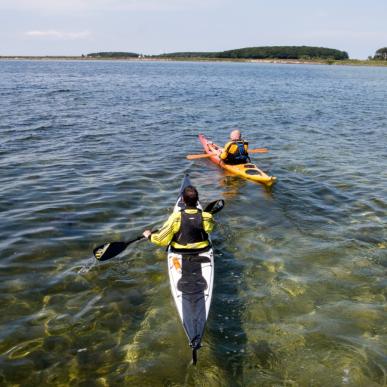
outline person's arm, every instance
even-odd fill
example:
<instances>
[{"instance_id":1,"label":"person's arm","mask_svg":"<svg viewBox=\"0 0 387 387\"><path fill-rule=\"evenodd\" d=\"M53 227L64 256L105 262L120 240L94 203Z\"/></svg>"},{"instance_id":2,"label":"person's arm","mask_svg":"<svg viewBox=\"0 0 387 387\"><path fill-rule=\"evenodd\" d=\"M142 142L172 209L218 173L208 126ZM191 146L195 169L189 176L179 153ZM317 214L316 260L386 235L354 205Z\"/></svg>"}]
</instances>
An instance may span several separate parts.
<instances>
[{"instance_id":1,"label":"person's arm","mask_svg":"<svg viewBox=\"0 0 387 387\"><path fill-rule=\"evenodd\" d=\"M220 159L223 160L225 160L227 158L229 149L231 145L231 143L229 142L224 146L223 151L220 155Z\"/></svg>"},{"instance_id":2,"label":"person's arm","mask_svg":"<svg viewBox=\"0 0 387 387\"><path fill-rule=\"evenodd\" d=\"M212 214L207 212L202 212L203 224L204 231L208 234L212 232L215 224Z\"/></svg>"},{"instance_id":3,"label":"person's arm","mask_svg":"<svg viewBox=\"0 0 387 387\"><path fill-rule=\"evenodd\" d=\"M180 221L180 213L173 213L163 225L159 231L149 234L149 230L145 230L143 234L146 237L153 243L160 246L168 246L177 230L179 229Z\"/></svg>"},{"instance_id":4,"label":"person's arm","mask_svg":"<svg viewBox=\"0 0 387 387\"><path fill-rule=\"evenodd\" d=\"M244 141L244 146L246 153L247 155L248 153L248 149L249 143L246 141Z\"/></svg>"}]
</instances>

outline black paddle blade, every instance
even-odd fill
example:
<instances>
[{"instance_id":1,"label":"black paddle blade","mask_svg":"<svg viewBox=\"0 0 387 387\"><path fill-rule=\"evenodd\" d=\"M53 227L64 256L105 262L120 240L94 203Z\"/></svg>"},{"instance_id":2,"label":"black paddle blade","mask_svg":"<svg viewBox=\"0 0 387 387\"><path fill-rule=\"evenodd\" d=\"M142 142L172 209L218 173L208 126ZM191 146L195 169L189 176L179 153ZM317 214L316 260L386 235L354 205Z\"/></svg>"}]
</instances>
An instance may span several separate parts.
<instances>
[{"instance_id":1,"label":"black paddle blade","mask_svg":"<svg viewBox=\"0 0 387 387\"><path fill-rule=\"evenodd\" d=\"M219 199L210 203L206 206L204 210L205 212L209 212L212 214L214 214L220 211L224 207L224 203L225 203L223 199Z\"/></svg>"},{"instance_id":2,"label":"black paddle blade","mask_svg":"<svg viewBox=\"0 0 387 387\"><path fill-rule=\"evenodd\" d=\"M105 261L109 259L114 257L124 251L128 245L128 243L126 242L113 242L109 243L105 243L105 244L95 248L93 251L95 258L100 261Z\"/></svg>"}]
</instances>

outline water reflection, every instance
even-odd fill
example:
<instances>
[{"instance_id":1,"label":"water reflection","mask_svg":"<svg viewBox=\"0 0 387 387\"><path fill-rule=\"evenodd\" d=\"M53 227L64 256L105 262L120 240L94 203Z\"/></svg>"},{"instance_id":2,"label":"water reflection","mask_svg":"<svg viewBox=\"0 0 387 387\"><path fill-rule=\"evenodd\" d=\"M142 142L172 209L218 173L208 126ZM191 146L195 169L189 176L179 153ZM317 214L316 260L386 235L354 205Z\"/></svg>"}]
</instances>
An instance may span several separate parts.
<instances>
[{"instance_id":1,"label":"water reflection","mask_svg":"<svg viewBox=\"0 0 387 387\"><path fill-rule=\"evenodd\" d=\"M243 280L243 276L244 269L241 263L227 247L223 240L216 239L213 244L217 246L215 252L215 273L216 283L214 291L214 296L212 304L211 317L208 324L208 329L211 336L211 340L210 344L216 360L215 360L219 367L224 369L225 380L232 380L236 383L243 383L244 357L245 357L247 341L243 326L243 317L245 313L245 307L242 299L240 295L244 286ZM227 228L223 226L223 231ZM223 233L223 239L226 233Z\"/></svg>"}]
</instances>

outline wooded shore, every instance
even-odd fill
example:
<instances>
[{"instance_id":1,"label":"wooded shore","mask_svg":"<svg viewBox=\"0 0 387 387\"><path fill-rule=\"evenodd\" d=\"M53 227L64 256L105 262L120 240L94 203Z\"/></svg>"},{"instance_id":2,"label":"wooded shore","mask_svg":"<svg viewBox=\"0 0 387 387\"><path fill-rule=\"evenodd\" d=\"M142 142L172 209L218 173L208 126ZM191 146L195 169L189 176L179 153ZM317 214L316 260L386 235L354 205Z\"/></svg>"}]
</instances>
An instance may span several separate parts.
<instances>
[{"instance_id":1,"label":"wooded shore","mask_svg":"<svg viewBox=\"0 0 387 387\"><path fill-rule=\"evenodd\" d=\"M381 60L370 60L348 59L344 60L322 59L278 59L274 58L268 59L255 59L233 58L203 58L181 57L150 57L144 56L137 58L129 57L99 57L77 56L24 56L16 55L14 56L0 56L0 60L46 60L91 61L123 61L146 62L169 61L211 62L231 62L254 63L294 64L315 64L342 65L365 66L383 66L387 67L387 61Z\"/></svg>"}]
</instances>

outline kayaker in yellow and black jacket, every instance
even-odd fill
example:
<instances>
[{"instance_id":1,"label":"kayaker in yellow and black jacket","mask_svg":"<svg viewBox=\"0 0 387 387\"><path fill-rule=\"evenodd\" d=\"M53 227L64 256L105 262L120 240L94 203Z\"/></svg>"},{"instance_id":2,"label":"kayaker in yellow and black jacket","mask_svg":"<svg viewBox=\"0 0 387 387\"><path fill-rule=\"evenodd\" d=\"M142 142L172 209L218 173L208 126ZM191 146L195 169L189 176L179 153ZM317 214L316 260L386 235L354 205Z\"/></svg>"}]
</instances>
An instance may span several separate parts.
<instances>
[{"instance_id":1,"label":"kayaker in yellow and black jacket","mask_svg":"<svg viewBox=\"0 0 387 387\"><path fill-rule=\"evenodd\" d=\"M214 225L212 214L200 210L196 208L197 203L199 198L197 190L192 186L187 186L183 191L182 198L186 208L178 212L173 212L158 232L153 233L149 230L145 230L142 234L146 237L153 243L160 246L171 246L173 250L177 251L194 253L195 250L202 251L211 246L207 235L212 232Z\"/></svg>"},{"instance_id":2,"label":"kayaker in yellow and black jacket","mask_svg":"<svg viewBox=\"0 0 387 387\"><path fill-rule=\"evenodd\" d=\"M248 153L248 142L243 140L241 137L241 133L237 128L230 133L230 137L231 141L227 142L224 147L223 151L219 156L222 161L226 164L234 165L243 164L250 162L250 159Z\"/></svg>"}]
</instances>

